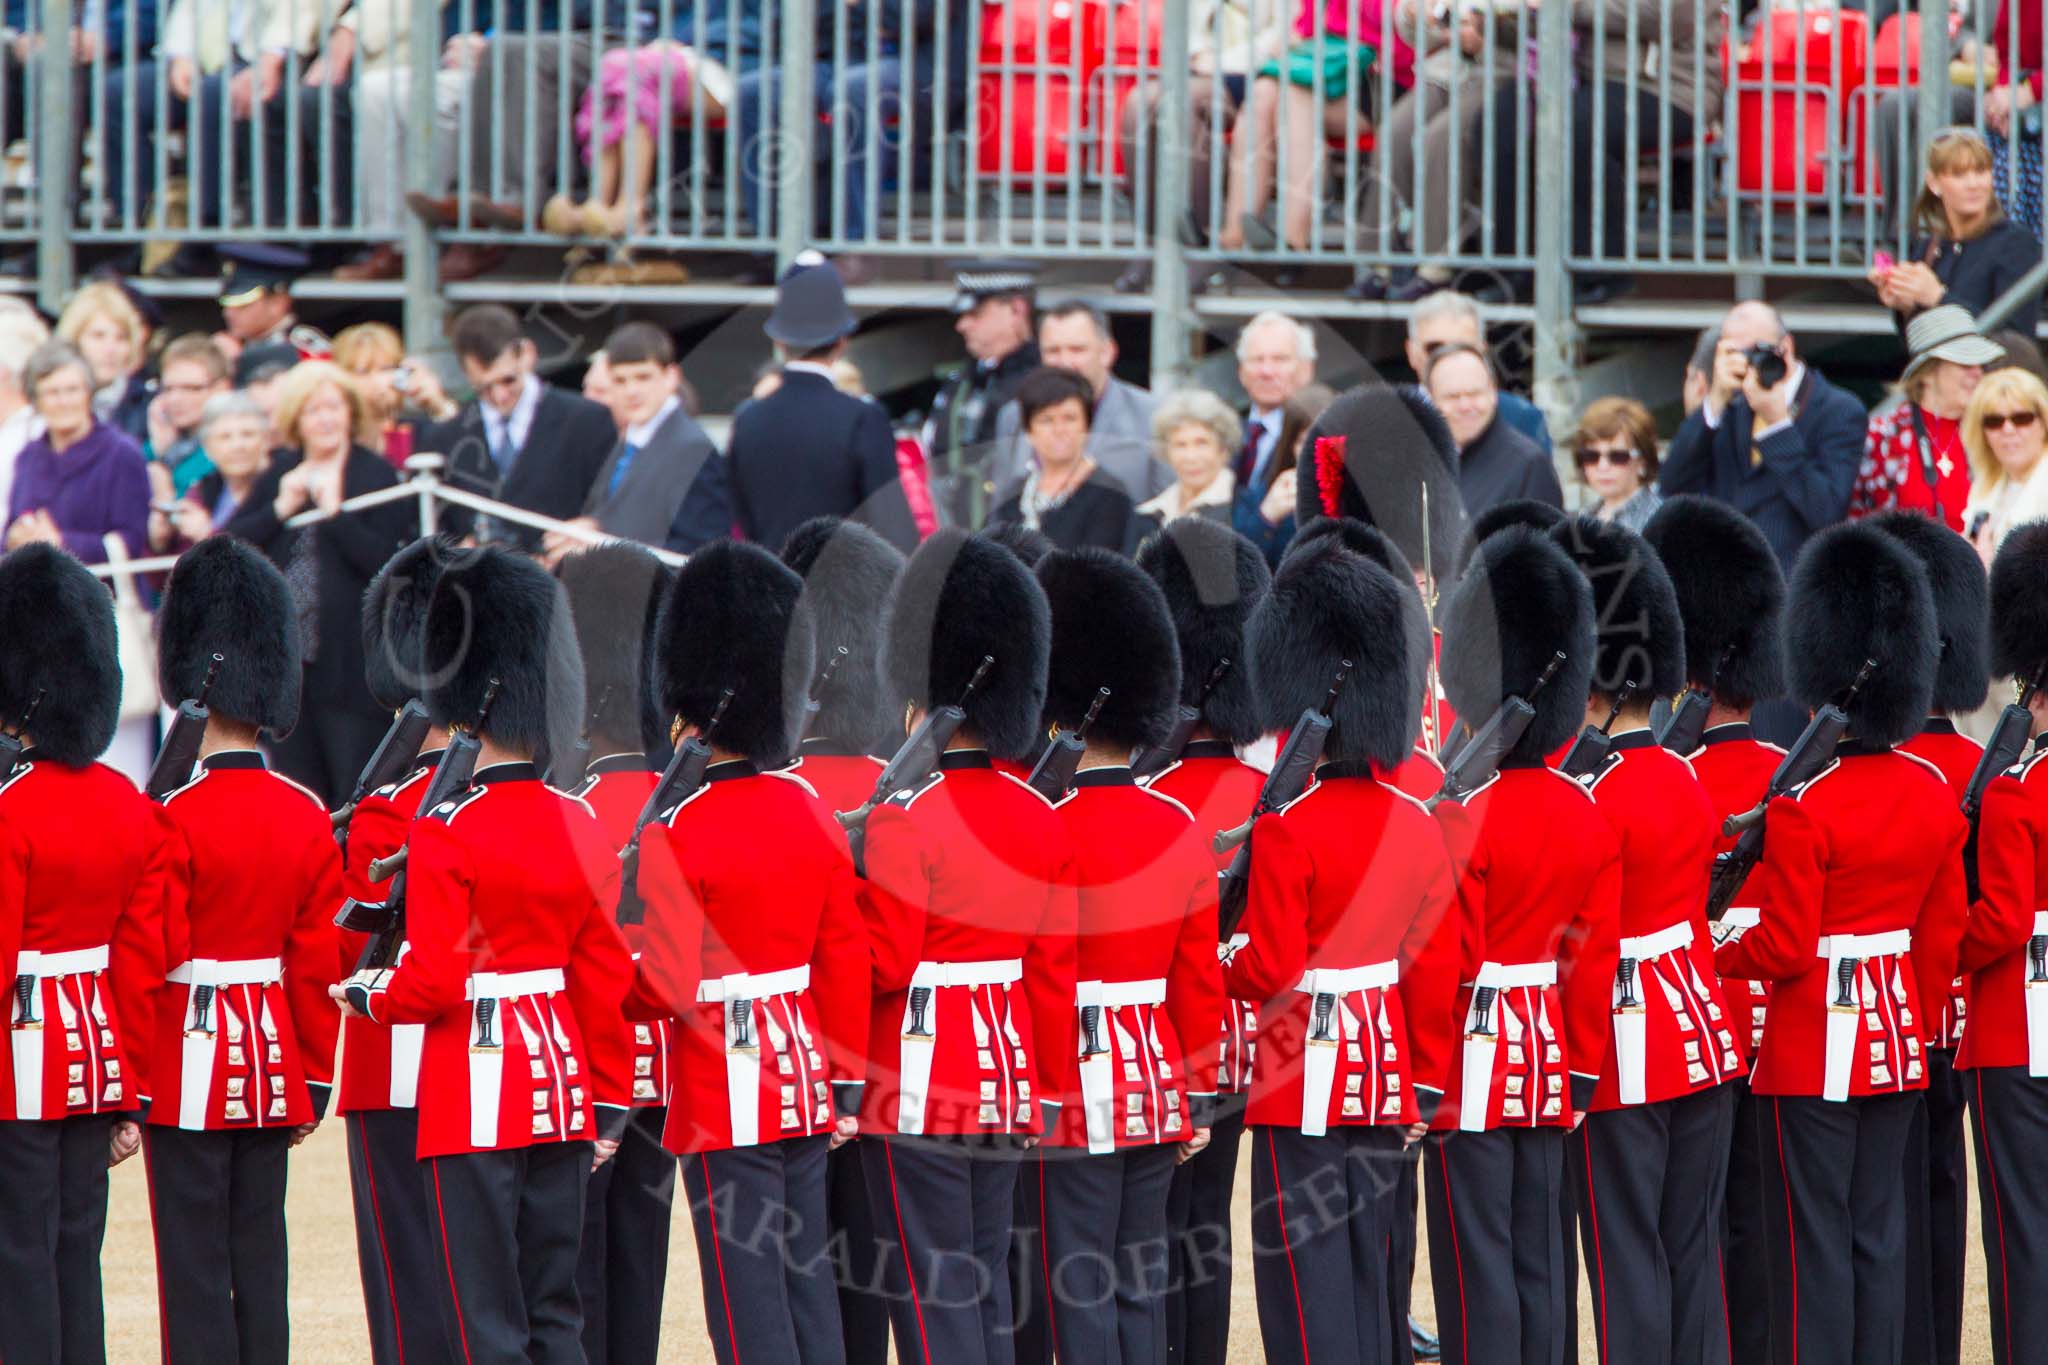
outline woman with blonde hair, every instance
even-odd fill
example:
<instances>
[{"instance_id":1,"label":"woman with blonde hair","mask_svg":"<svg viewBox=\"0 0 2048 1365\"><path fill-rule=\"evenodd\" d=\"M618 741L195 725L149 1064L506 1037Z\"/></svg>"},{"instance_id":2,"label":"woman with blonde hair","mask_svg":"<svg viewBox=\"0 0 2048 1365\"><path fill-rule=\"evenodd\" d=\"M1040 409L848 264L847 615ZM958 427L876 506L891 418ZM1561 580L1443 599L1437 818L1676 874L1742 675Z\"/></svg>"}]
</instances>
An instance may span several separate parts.
<instances>
[{"instance_id":1,"label":"woman with blonde hair","mask_svg":"<svg viewBox=\"0 0 2048 1365\"><path fill-rule=\"evenodd\" d=\"M379 438L371 443L395 468L402 468L415 449L424 418L442 422L455 416L460 408L447 395L432 367L407 358L399 332L384 322L367 322L351 325L334 336L331 352L333 362L354 377L361 389Z\"/></svg>"},{"instance_id":2,"label":"woman with blonde hair","mask_svg":"<svg viewBox=\"0 0 2048 1365\"><path fill-rule=\"evenodd\" d=\"M347 372L331 362L308 361L295 366L283 380L275 420L284 444L221 529L261 550L282 570L290 586L301 629L303 700L299 727L273 747L279 769L330 802L340 802L389 721L365 686L359 605L373 575L418 529L409 505L402 503L333 515L294 527L291 520L306 512L337 513L344 500L396 485L396 474L369 445L379 434L361 389Z\"/></svg>"},{"instance_id":3,"label":"woman with blonde hair","mask_svg":"<svg viewBox=\"0 0 2048 1365\"><path fill-rule=\"evenodd\" d=\"M1943 304L1958 304L1976 317L2041 260L2041 245L2024 227L2004 216L1994 194L1991 148L1974 128L1964 126L1945 130L1929 145L1924 181L1914 209L1915 244L1909 259L1895 263L1881 261L1867 275L1883 303L1897 314L1901 326L1921 312ZM2038 293L2022 302L2006 321L2030 338L2034 334L2039 312Z\"/></svg>"},{"instance_id":4,"label":"woman with blonde hair","mask_svg":"<svg viewBox=\"0 0 2048 1365\"><path fill-rule=\"evenodd\" d=\"M94 383L93 410L98 420L142 443L147 433L147 412L152 394L143 372L148 359L152 328L125 289L115 282L104 280L89 283L75 293L59 317L55 335L78 350L88 362Z\"/></svg>"},{"instance_id":5,"label":"woman with blonde hair","mask_svg":"<svg viewBox=\"0 0 2048 1365\"><path fill-rule=\"evenodd\" d=\"M1971 494L1964 513L1965 528L1987 566L2012 526L2048 518L2048 472L2043 471L2042 456L2048 445L2048 386L2026 370L2006 367L1987 374L1977 384L1963 419L1962 432L1972 477Z\"/></svg>"}]
</instances>

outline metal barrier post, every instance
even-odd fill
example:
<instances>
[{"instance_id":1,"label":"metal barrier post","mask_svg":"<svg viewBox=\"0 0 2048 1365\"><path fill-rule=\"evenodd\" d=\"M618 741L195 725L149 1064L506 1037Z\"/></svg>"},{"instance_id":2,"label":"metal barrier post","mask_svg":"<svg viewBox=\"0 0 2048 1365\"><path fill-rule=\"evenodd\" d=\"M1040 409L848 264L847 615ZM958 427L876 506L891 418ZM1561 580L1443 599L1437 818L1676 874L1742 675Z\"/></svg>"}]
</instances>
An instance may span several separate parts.
<instances>
[{"instance_id":1,"label":"metal barrier post","mask_svg":"<svg viewBox=\"0 0 2048 1365\"><path fill-rule=\"evenodd\" d=\"M770 165L775 175L778 274L813 240L813 191L816 164L814 148L818 132L814 107L814 69L818 38L815 0L783 0L778 126L761 136L776 152ZM740 148L741 156L758 154L752 149Z\"/></svg>"},{"instance_id":2,"label":"metal barrier post","mask_svg":"<svg viewBox=\"0 0 2048 1365\"><path fill-rule=\"evenodd\" d=\"M1538 11L1538 71L1534 145L1531 156L1533 188L1524 191L1533 220L1534 326L1533 351L1533 398L1555 430L1562 427L1575 409L1573 389L1578 336L1572 314L1572 279L1567 262L1571 248L1571 209L1575 169L1570 126L1571 6L1545 3Z\"/></svg>"},{"instance_id":3,"label":"metal barrier post","mask_svg":"<svg viewBox=\"0 0 2048 1365\"><path fill-rule=\"evenodd\" d=\"M440 64L440 31L430 8L422 6L409 27L407 113L405 133L406 189L429 195L441 193L446 189L435 181L436 74ZM412 354L424 354L442 341L444 305L439 287L437 237L428 223L416 213L403 213L405 311L404 328L407 351Z\"/></svg>"},{"instance_id":4,"label":"metal barrier post","mask_svg":"<svg viewBox=\"0 0 2048 1365\"><path fill-rule=\"evenodd\" d=\"M1916 92L1917 137L1913 141L1915 164L1901 167L1901 186L1885 186L1889 194L1904 194L1909 206L1920 184L1927 150L1936 136L1952 123L1951 96L1952 87L1948 74L1950 57L1948 25L1950 12L1949 0L1919 0L1920 28L1919 81ZM1910 217L1910 209L1900 217Z\"/></svg>"},{"instance_id":5,"label":"metal barrier post","mask_svg":"<svg viewBox=\"0 0 2048 1365\"><path fill-rule=\"evenodd\" d=\"M36 191L38 222L38 297L43 310L53 316L60 312L72 286L74 264L70 244L70 207L72 191L72 141L75 122L82 123L84 111L73 110L69 34L72 22L71 0L42 0L40 22L43 41L34 63L39 81L38 109L40 124L36 141Z\"/></svg>"},{"instance_id":6,"label":"metal barrier post","mask_svg":"<svg viewBox=\"0 0 2048 1365\"><path fill-rule=\"evenodd\" d=\"M1189 60L1190 0L1163 0L1159 74L1160 88L1156 130L1150 149L1154 162L1151 348L1151 386L1156 393L1182 386L1190 365L1188 279L1181 228L1189 198L1188 154L1190 145L1191 99ZM1143 99L1142 88L1131 95L1132 100Z\"/></svg>"}]
</instances>

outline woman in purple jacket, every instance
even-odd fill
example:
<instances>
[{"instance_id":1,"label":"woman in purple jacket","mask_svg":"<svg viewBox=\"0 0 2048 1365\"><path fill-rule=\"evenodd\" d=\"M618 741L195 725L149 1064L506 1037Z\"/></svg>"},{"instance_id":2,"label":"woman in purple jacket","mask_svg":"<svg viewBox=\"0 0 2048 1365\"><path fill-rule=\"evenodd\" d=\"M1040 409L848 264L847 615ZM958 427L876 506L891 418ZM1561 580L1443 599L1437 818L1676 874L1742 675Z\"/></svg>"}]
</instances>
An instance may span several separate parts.
<instances>
[{"instance_id":1,"label":"woman in purple jacket","mask_svg":"<svg viewBox=\"0 0 2048 1365\"><path fill-rule=\"evenodd\" d=\"M25 387L46 428L46 434L25 446L18 459L7 511L6 549L40 540L61 546L89 564L107 560L104 536L118 533L132 556L146 555L150 488L144 460L132 438L96 420L92 406L93 379L89 365L78 351L62 341L51 341L34 351L24 372Z\"/></svg>"}]
</instances>

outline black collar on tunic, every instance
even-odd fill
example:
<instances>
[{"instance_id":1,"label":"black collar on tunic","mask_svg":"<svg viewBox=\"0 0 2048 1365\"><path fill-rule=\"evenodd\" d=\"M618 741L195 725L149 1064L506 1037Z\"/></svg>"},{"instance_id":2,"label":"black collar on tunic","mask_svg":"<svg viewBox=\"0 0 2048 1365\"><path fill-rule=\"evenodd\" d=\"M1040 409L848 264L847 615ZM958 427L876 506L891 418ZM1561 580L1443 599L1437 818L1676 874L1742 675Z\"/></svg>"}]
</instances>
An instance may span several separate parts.
<instances>
[{"instance_id":1,"label":"black collar on tunic","mask_svg":"<svg viewBox=\"0 0 2048 1365\"><path fill-rule=\"evenodd\" d=\"M1834 756L1838 759L1855 756L1868 756L1891 753L1893 749L1891 745L1878 744L1856 737L1845 737L1837 743Z\"/></svg>"},{"instance_id":2,"label":"black collar on tunic","mask_svg":"<svg viewBox=\"0 0 2048 1365\"><path fill-rule=\"evenodd\" d=\"M1235 747L1230 741L1221 739L1190 740L1182 749L1182 758L1232 758L1236 756Z\"/></svg>"},{"instance_id":3,"label":"black collar on tunic","mask_svg":"<svg viewBox=\"0 0 2048 1365\"><path fill-rule=\"evenodd\" d=\"M1753 739L1753 726L1748 722L1731 722L1709 728L1702 733L1701 742L1703 746L1709 746L1719 743Z\"/></svg>"},{"instance_id":4,"label":"black collar on tunic","mask_svg":"<svg viewBox=\"0 0 2048 1365\"><path fill-rule=\"evenodd\" d=\"M604 756L591 761L586 770L587 774L596 775L629 772L650 772L656 770L645 753L617 753Z\"/></svg>"},{"instance_id":5,"label":"black collar on tunic","mask_svg":"<svg viewBox=\"0 0 2048 1365\"><path fill-rule=\"evenodd\" d=\"M707 784L753 776L758 775L760 770L751 759L733 759L714 763L708 766L705 773L705 780Z\"/></svg>"},{"instance_id":6,"label":"black collar on tunic","mask_svg":"<svg viewBox=\"0 0 2048 1365\"><path fill-rule=\"evenodd\" d=\"M1111 787L1135 786L1135 778L1129 765L1115 765L1088 769L1078 772L1074 780L1074 788Z\"/></svg>"},{"instance_id":7,"label":"black collar on tunic","mask_svg":"<svg viewBox=\"0 0 2048 1365\"><path fill-rule=\"evenodd\" d=\"M1379 774L1368 760L1331 760L1318 766L1314 773L1317 781L1351 779L1378 780Z\"/></svg>"},{"instance_id":8,"label":"black collar on tunic","mask_svg":"<svg viewBox=\"0 0 2048 1365\"><path fill-rule=\"evenodd\" d=\"M420 752L408 774L408 776L435 768L439 763L445 751L445 746Z\"/></svg>"},{"instance_id":9,"label":"black collar on tunic","mask_svg":"<svg viewBox=\"0 0 2048 1365\"><path fill-rule=\"evenodd\" d=\"M474 772L472 778L472 785L521 781L538 781L540 776L537 765L530 761L508 761L490 765Z\"/></svg>"},{"instance_id":10,"label":"black collar on tunic","mask_svg":"<svg viewBox=\"0 0 2048 1365\"><path fill-rule=\"evenodd\" d=\"M993 762L986 750L976 749L945 750L939 757L939 771L949 771L969 769L989 769L993 767Z\"/></svg>"},{"instance_id":11,"label":"black collar on tunic","mask_svg":"<svg viewBox=\"0 0 2048 1365\"><path fill-rule=\"evenodd\" d=\"M1920 733L1924 735L1954 735L1959 732L1951 718L1945 716L1930 716L1924 723Z\"/></svg>"},{"instance_id":12,"label":"black collar on tunic","mask_svg":"<svg viewBox=\"0 0 2048 1365\"><path fill-rule=\"evenodd\" d=\"M264 755L256 749L238 749L221 751L204 758L203 765L208 771L244 769L249 770L266 770L267 765Z\"/></svg>"},{"instance_id":13,"label":"black collar on tunic","mask_svg":"<svg viewBox=\"0 0 2048 1365\"><path fill-rule=\"evenodd\" d=\"M1628 731L1611 737L1611 749L1616 752L1653 748L1657 745L1655 733L1651 728L1642 728Z\"/></svg>"}]
</instances>

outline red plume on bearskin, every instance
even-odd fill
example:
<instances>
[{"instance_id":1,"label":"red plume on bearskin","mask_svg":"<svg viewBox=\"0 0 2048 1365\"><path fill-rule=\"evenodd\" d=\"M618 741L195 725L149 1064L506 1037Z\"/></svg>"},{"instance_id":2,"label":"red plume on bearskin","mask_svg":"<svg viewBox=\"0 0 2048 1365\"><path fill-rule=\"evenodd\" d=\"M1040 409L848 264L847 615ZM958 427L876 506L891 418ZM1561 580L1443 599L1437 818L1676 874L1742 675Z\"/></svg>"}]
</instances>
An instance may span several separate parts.
<instances>
[{"instance_id":1,"label":"red plume on bearskin","mask_svg":"<svg viewBox=\"0 0 2048 1365\"><path fill-rule=\"evenodd\" d=\"M1305 528L1320 517L1351 517L1381 529L1412 564L1428 568L1444 590L1455 576L1455 557L1465 534L1466 518L1457 484L1457 447L1441 414L1418 387L1374 382L1361 385L1338 397L1311 428L1304 451L1311 468L1297 471L1297 525Z\"/></svg>"}]
</instances>

